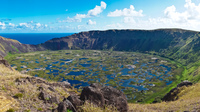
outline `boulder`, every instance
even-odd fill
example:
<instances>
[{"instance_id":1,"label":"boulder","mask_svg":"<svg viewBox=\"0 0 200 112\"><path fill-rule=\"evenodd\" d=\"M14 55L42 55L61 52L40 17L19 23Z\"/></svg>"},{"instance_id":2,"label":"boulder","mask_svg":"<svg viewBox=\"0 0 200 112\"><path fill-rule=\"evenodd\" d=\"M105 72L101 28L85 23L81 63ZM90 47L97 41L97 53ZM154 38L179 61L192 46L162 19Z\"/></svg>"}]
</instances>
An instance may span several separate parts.
<instances>
[{"instance_id":1,"label":"boulder","mask_svg":"<svg viewBox=\"0 0 200 112\"><path fill-rule=\"evenodd\" d=\"M47 84L47 83L43 78L37 77L27 77L24 79L20 79L22 80L26 80L32 84L39 84L40 83Z\"/></svg>"},{"instance_id":2,"label":"boulder","mask_svg":"<svg viewBox=\"0 0 200 112\"><path fill-rule=\"evenodd\" d=\"M64 82L58 82L49 84L52 86L61 87L70 88L68 89L73 89L70 83L66 81L62 81Z\"/></svg>"},{"instance_id":3,"label":"boulder","mask_svg":"<svg viewBox=\"0 0 200 112\"><path fill-rule=\"evenodd\" d=\"M101 85L97 83L94 83L90 85L91 87L95 88L102 89L102 86Z\"/></svg>"},{"instance_id":4,"label":"boulder","mask_svg":"<svg viewBox=\"0 0 200 112\"><path fill-rule=\"evenodd\" d=\"M182 82L181 83L176 86L178 87L176 87L171 90L169 90L171 91L167 93L162 99L162 101L174 101L178 99L178 96L177 96L181 91L181 89L180 88L184 86L187 86L185 87L190 86L194 84L188 81L184 81Z\"/></svg>"},{"instance_id":5,"label":"boulder","mask_svg":"<svg viewBox=\"0 0 200 112\"><path fill-rule=\"evenodd\" d=\"M12 69L8 62L7 63L7 59L6 61L0 54L0 64L2 64L9 68L11 71Z\"/></svg>"},{"instance_id":6,"label":"boulder","mask_svg":"<svg viewBox=\"0 0 200 112\"><path fill-rule=\"evenodd\" d=\"M83 102L81 101L79 96L75 95L71 95L66 99L68 100L72 103L77 110L78 110L78 109L82 104L83 106Z\"/></svg>"},{"instance_id":7,"label":"boulder","mask_svg":"<svg viewBox=\"0 0 200 112\"><path fill-rule=\"evenodd\" d=\"M60 102L57 109L58 112L68 112L68 109L74 111L72 112L77 112L75 108L71 102L69 100L65 99L64 98L63 102Z\"/></svg>"},{"instance_id":8,"label":"boulder","mask_svg":"<svg viewBox=\"0 0 200 112\"><path fill-rule=\"evenodd\" d=\"M177 85L177 87L188 86L194 85L193 84L193 83L186 80L187 81L184 81Z\"/></svg>"},{"instance_id":9,"label":"boulder","mask_svg":"<svg viewBox=\"0 0 200 112\"><path fill-rule=\"evenodd\" d=\"M44 89L45 88L41 86L38 88L39 91L43 91Z\"/></svg>"},{"instance_id":10,"label":"boulder","mask_svg":"<svg viewBox=\"0 0 200 112\"><path fill-rule=\"evenodd\" d=\"M28 83L35 84L40 84L38 83L43 84L47 84L48 86L48 84L44 79L37 77L28 77L24 78L18 78L14 81L16 82L20 85L21 84L26 83L30 82Z\"/></svg>"},{"instance_id":11,"label":"boulder","mask_svg":"<svg viewBox=\"0 0 200 112\"><path fill-rule=\"evenodd\" d=\"M66 81L61 82L59 83L66 88L68 88L72 89L72 87L70 83Z\"/></svg>"},{"instance_id":12,"label":"boulder","mask_svg":"<svg viewBox=\"0 0 200 112\"><path fill-rule=\"evenodd\" d=\"M48 89L53 92L56 92L54 88L50 86L49 85Z\"/></svg>"},{"instance_id":13,"label":"boulder","mask_svg":"<svg viewBox=\"0 0 200 112\"><path fill-rule=\"evenodd\" d=\"M123 93L123 92L114 88L110 86L107 86L101 89L101 90L105 99L105 104L107 105L111 105L117 108L118 111L123 112L127 112L128 110L128 105L126 97Z\"/></svg>"},{"instance_id":14,"label":"boulder","mask_svg":"<svg viewBox=\"0 0 200 112\"><path fill-rule=\"evenodd\" d=\"M93 86L89 86L84 88L83 88L80 98L83 102L86 102L87 101L92 103L98 106L103 107L105 105L105 101L104 97L99 88L91 87Z\"/></svg>"},{"instance_id":15,"label":"boulder","mask_svg":"<svg viewBox=\"0 0 200 112\"><path fill-rule=\"evenodd\" d=\"M84 88L82 91L80 99L84 102L86 102L87 101L92 103L98 106L103 107L107 105L112 105L110 106L116 107L117 110L121 112L127 112L128 110L128 105L126 97L123 93L123 92L114 88L110 86L107 86L103 87L98 84L92 84L89 86Z\"/></svg>"},{"instance_id":16,"label":"boulder","mask_svg":"<svg viewBox=\"0 0 200 112\"><path fill-rule=\"evenodd\" d=\"M52 103L50 104L54 103L58 104L58 102L59 102L57 97L56 96L52 96L47 93L43 91L41 92L40 93L38 97L39 99L44 101L46 103Z\"/></svg>"}]
</instances>

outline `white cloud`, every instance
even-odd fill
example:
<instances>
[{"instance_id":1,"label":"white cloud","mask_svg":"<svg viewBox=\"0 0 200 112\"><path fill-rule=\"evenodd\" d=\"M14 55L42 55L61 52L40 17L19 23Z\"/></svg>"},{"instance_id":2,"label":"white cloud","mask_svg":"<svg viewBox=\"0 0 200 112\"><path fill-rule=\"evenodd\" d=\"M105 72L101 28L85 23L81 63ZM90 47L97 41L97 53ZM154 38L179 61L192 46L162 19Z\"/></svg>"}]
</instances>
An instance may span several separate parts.
<instances>
[{"instance_id":1,"label":"white cloud","mask_svg":"<svg viewBox=\"0 0 200 112\"><path fill-rule=\"evenodd\" d=\"M178 12L176 11L176 7L173 5L169 7L166 8L164 12L165 16L169 19L173 20L175 22L189 22L191 20L200 20L200 4L197 5L190 0L185 0L185 2L186 2L184 6L186 10L183 12Z\"/></svg>"},{"instance_id":2,"label":"white cloud","mask_svg":"<svg viewBox=\"0 0 200 112\"><path fill-rule=\"evenodd\" d=\"M5 23L1 22L0 21L0 26L5 26Z\"/></svg>"},{"instance_id":3,"label":"white cloud","mask_svg":"<svg viewBox=\"0 0 200 112\"><path fill-rule=\"evenodd\" d=\"M120 10L116 9L115 11L108 13L108 15L106 16L111 17L124 17L124 23L135 23L134 17L135 18L136 17L140 17L145 16L143 14L143 10L136 11L133 5L132 6L131 4L129 9L125 8L122 10Z\"/></svg>"},{"instance_id":4,"label":"white cloud","mask_svg":"<svg viewBox=\"0 0 200 112\"><path fill-rule=\"evenodd\" d=\"M15 27L15 25L16 24L10 23L5 24L4 22L0 22L0 29L5 30L6 29L10 29Z\"/></svg>"},{"instance_id":5,"label":"white cloud","mask_svg":"<svg viewBox=\"0 0 200 112\"><path fill-rule=\"evenodd\" d=\"M14 27L15 25L16 24L10 23L9 22L9 26Z\"/></svg>"},{"instance_id":6,"label":"white cloud","mask_svg":"<svg viewBox=\"0 0 200 112\"><path fill-rule=\"evenodd\" d=\"M28 23L18 23L20 24L15 27L18 29L27 29L32 27L33 26L29 23L31 22L26 22Z\"/></svg>"},{"instance_id":7,"label":"white cloud","mask_svg":"<svg viewBox=\"0 0 200 112\"><path fill-rule=\"evenodd\" d=\"M24 23L20 23L17 25L15 25L15 29L21 30L19 29L30 30L39 30L44 29L48 27L48 25L34 22L32 21Z\"/></svg>"},{"instance_id":8,"label":"white cloud","mask_svg":"<svg viewBox=\"0 0 200 112\"><path fill-rule=\"evenodd\" d=\"M96 16L101 13L104 9L106 9L107 4L105 2L101 1L101 6L97 6L93 9L88 11L87 17L88 15L88 17L92 16Z\"/></svg>"},{"instance_id":9,"label":"white cloud","mask_svg":"<svg viewBox=\"0 0 200 112\"><path fill-rule=\"evenodd\" d=\"M116 10L114 12L110 12L108 15L108 16L113 17L121 17L125 18L123 20L124 23L120 23L120 25L114 24L113 24L106 26L110 28L125 29L148 29L167 28L179 28L195 30L200 30L200 4L196 4L194 3L190 0L185 0L184 9L182 12L177 10L175 6L173 5L165 8L164 13L163 11L164 16L163 17L151 18L141 18L139 19L135 17L142 16L143 14L144 13L139 13L141 11L137 11L135 12L139 12L134 14L129 12L131 11L129 10L135 11L134 6L133 8L131 5L130 9Z\"/></svg>"},{"instance_id":10,"label":"white cloud","mask_svg":"<svg viewBox=\"0 0 200 112\"><path fill-rule=\"evenodd\" d=\"M149 18L146 22L142 21L140 22L144 24L142 26L146 25L146 27L153 28L179 28L195 30L199 30L200 26L200 4L196 4L194 3L190 0L185 0L185 4L184 6L185 10L181 12L177 11L176 7L174 5L167 7L164 11L164 16L166 17L153 18Z\"/></svg>"},{"instance_id":11,"label":"white cloud","mask_svg":"<svg viewBox=\"0 0 200 112\"><path fill-rule=\"evenodd\" d=\"M75 14L77 15L73 18L75 21L76 22L81 22L82 20L82 18L87 18L88 16L84 14Z\"/></svg>"},{"instance_id":12,"label":"white cloud","mask_svg":"<svg viewBox=\"0 0 200 112\"><path fill-rule=\"evenodd\" d=\"M41 23L37 23L36 26L38 28L42 26Z\"/></svg>"},{"instance_id":13,"label":"white cloud","mask_svg":"<svg viewBox=\"0 0 200 112\"><path fill-rule=\"evenodd\" d=\"M113 12L108 13L108 15L106 16L113 17L118 17L122 16L129 17L138 17L145 16L141 13L143 13L143 10L136 11L133 5L130 5L130 9L124 8L123 10L119 10L117 9Z\"/></svg>"},{"instance_id":14,"label":"white cloud","mask_svg":"<svg viewBox=\"0 0 200 112\"><path fill-rule=\"evenodd\" d=\"M89 21L86 23L89 25L96 25L96 21L92 21L90 18Z\"/></svg>"},{"instance_id":15,"label":"white cloud","mask_svg":"<svg viewBox=\"0 0 200 112\"><path fill-rule=\"evenodd\" d=\"M171 6L166 8L164 12L165 16L170 19L171 19L176 22L186 22L187 20L187 13L186 12L180 13L176 11L176 7L173 5Z\"/></svg>"},{"instance_id":16,"label":"white cloud","mask_svg":"<svg viewBox=\"0 0 200 112\"><path fill-rule=\"evenodd\" d=\"M6 24L4 22L0 22L0 28L2 29L6 29Z\"/></svg>"},{"instance_id":17,"label":"white cloud","mask_svg":"<svg viewBox=\"0 0 200 112\"><path fill-rule=\"evenodd\" d=\"M106 9L107 4L105 2L101 1L101 5L99 6L97 6L93 9L89 10L87 14L75 14L77 15L71 18L69 16L66 20L60 21L58 22L81 22L83 18L88 18L92 17L97 16L101 13L102 13L104 9Z\"/></svg>"}]
</instances>

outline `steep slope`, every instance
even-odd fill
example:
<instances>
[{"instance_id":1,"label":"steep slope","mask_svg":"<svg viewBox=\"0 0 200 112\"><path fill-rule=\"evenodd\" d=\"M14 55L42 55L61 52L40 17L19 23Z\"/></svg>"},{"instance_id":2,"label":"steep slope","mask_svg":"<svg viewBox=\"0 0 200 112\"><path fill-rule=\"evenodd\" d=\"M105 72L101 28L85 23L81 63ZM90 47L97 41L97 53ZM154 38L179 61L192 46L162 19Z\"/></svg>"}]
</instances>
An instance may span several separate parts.
<instances>
[{"instance_id":1,"label":"steep slope","mask_svg":"<svg viewBox=\"0 0 200 112\"><path fill-rule=\"evenodd\" d=\"M4 56L9 53L18 53L31 52L35 51L42 50L41 47L33 45L23 44L22 45L19 41L11 39L5 38L0 36L0 55Z\"/></svg>"},{"instance_id":2,"label":"steep slope","mask_svg":"<svg viewBox=\"0 0 200 112\"><path fill-rule=\"evenodd\" d=\"M183 62L183 64L187 64L195 60L193 56L191 61L191 57L188 56L188 53L192 54L199 55L199 52L197 52L200 48L199 46L200 36L199 32L192 31L179 29L160 29L156 30L115 30L99 31L95 31L83 32L69 36L61 38L56 38L48 41L40 45L46 49L53 50L74 49L87 49L106 50L127 51L131 51L148 52L153 51L160 55L170 58L182 61L181 59L187 60Z\"/></svg>"},{"instance_id":3,"label":"steep slope","mask_svg":"<svg viewBox=\"0 0 200 112\"><path fill-rule=\"evenodd\" d=\"M200 109L200 104L199 106L200 100L200 82L189 87L184 86L180 89L180 93L177 95L179 98L178 100L169 102L165 102L153 104L129 104L130 110L133 110L135 112L198 112Z\"/></svg>"},{"instance_id":4,"label":"steep slope","mask_svg":"<svg viewBox=\"0 0 200 112\"><path fill-rule=\"evenodd\" d=\"M133 51L159 51L160 49L164 49L168 48L171 44L178 44L176 43L172 43L176 41L174 40L180 39L180 38L184 40L191 36L192 36L199 32L196 32L178 29L161 29L157 30L115 30L99 31L95 31L83 32L69 36L61 38L56 38L48 41L43 44L42 44L45 48L53 50L67 49L71 48L72 49L77 49L75 48L82 49L101 49L99 50L108 49L118 50Z\"/></svg>"},{"instance_id":5,"label":"steep slope","mask_svg":"<svg viewBox=\"0 0 200 112\"><path fill-rule=\"evenodd\" d=\"M62 84L57 82L49 82L43 79L29 76L24 74L19 73L18 71L12 70L8 68L2 64L0 64L0 112L6 112L10 109L11 110L7 112L15 112L13 111L21 112L25 112L34 111L32 112L41 111L53 111L53 109L57 108L58 104L66 97L67 97L71 94L76 94L76 91L72 89L70 85L63 83Z\"/></svg>"}]
</instances>

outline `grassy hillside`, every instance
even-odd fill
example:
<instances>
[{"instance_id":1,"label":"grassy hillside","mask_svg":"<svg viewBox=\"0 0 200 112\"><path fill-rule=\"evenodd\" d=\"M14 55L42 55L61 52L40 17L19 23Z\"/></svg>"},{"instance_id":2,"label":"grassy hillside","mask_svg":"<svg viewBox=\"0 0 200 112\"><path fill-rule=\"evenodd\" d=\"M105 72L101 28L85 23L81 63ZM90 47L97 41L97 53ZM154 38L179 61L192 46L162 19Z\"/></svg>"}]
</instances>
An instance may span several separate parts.
<instances>
[{"instance_id":1,"label":"grassy hillside","mask_svg":"<svg viewBox=\"0 0 200 112\"><path fill-rule=\"evenodd\" d=\"M185 87L185 86L181 88L180 89L181 92L178 95L179 99L176 101L169 102L165 102L154 104L129 104L129 108L135 112L162 112L181 111L179 112L188 111L199 111L200 109L200 104L199 106L200 100L200 84L198 83L194 85L189 87Z\"/></svg>"},{"instance_id":2,"label":"grassy hillside","mask_svg":"<svg viewBox=\"0 0 200 112\"><path fill-rule=\"evenodd\" d=\"M10 70L10 69L1 64L0 65L0 112L15 112L13 111L20 112L36 112L36 111L40 112L47 111L51 111L56 108L57 108L58 104L59 103L48 103L43 100L39 99L39 95L41 91L38 90L41 86L45 92L49 95L53 97L54 96L58 97L59 102L60 102L65 98L66 98L71 94L77 93L78 94L75 89L68 89L61 87L55 87L54 85L53 89L55 90L54 92L49 89L49 84L52 84L57 82L42 80L45 82L41 83L31 83L26 81L22 83L17 82L16 80L20 80L27 79L27 77L32 78L31 76L19 73L19 72L14 70ZM116 110L111 108L112 107L107 107L104 109L101 108L88 103L86 103L80 108L85 112L95 112L93 111L100 112L117 112ZM51 99L46 99L47 101ZM73 112L71 111L69 110L69 112Z\"/></svg>"},{"instance_id":3,"label":"grassy hillside","mask_svg":"<svg viewBox=\"0 0 200 112\"><path fill-rule=\"evenodd\" d=\"M0 35L0 55L5 56L8 54L21 53L27 52L31 52L39 50L42 50L41 47L33 45L23 44L16 40L11 39L2 37Z\"/></svg>"},{"instance_id":4,"label":"grassy hillside","mask_svg":"<svg viewBox=\"0 0 200 112\"><path fill-rule=\"evenodd\" d=\"M22 74L17 71L13 71L3 65L0 65L0 94L0 111L2 112L9 109L11 110L27 112L40 110L42 111L52 109L58 105L56 104L50 104L46 105L43 101L38 99L38 94L39 96L40 91L38 91L38 87L42 86L43 88L47 87L49 86L44 83L33 84L26 82L28 83L24 83L18 84L16 81L16 80L25 78L30 77L30 76ZM64 97L70 96L69 95L69 93L64 91L64 89L60 87L55 87L57 88L53 88L57 91L57 94L56 94L52 92L47 89L45 89L49 95L56 95L61 99L58 99L62 101ZM67 90L70 91L72 90Z\"/></svg>"}]
</instances>

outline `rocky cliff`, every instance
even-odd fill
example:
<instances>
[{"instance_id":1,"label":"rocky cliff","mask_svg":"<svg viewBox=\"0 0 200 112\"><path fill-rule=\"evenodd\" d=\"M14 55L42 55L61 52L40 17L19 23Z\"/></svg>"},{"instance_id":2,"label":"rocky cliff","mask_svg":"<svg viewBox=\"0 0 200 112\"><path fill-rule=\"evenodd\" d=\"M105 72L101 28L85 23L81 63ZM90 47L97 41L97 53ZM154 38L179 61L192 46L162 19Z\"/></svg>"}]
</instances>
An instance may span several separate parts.
<instances>
[{"instance_id":1,"label":"rocky cliff","mask_svg":"<svg viewBox=\"0 0 200 112\"><path fill-rule=\"evenodd\" d=\"M97 31L81 32L77 34L74 34L70 36L59 38L55 38L46 42L42 44L39 45L43 47L43 49L55 50L74 49L85 49L106 50L127 51L131 51L148 52L152 51L157 53L160 55L173 59L190 59L185 61L184 60L184 64L190 63L190 61L194 61L194 57L192 58L188 57L188 53L190 50L192 55L199 55L198 50L199 49L200 37L199 32L192 31L179 29L159 29L157 30L117 30Z\"/></svg>"},{"instance_id":2,"label":"rocky cliff","mask_svg":"<svg viewBox=\"0 0 200 112\"><path fill-rule=\"evenodd\" d=\"M99 31L95 31L83 32L69 36L61 38L55 38L46 42L41 46L43 46L47 49L53 50L70 49L101 49L99 50L108 49L130 51L158 51L161 49L165 49L169 47L171 45L178 44L178 41L175 42L176 39L180 39L180 38L184 40L196 34L198 34L198 32L191 31L178 29L160 29L158 30L115 30Z\"/></svg>"}]
</instances>

